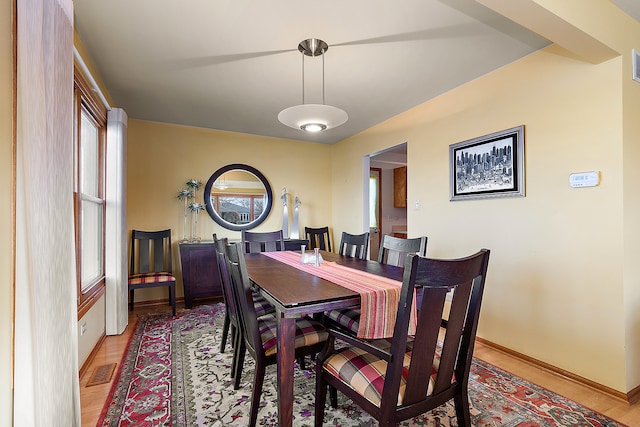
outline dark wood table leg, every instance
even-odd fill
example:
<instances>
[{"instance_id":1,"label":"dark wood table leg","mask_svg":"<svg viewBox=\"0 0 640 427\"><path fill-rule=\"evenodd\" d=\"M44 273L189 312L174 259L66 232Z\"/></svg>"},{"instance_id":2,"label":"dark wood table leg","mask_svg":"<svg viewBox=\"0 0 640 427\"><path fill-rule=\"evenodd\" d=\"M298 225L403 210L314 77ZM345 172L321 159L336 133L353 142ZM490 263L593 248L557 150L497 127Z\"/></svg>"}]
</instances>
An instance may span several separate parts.
<instances>
[{"instance_id":1,"label":"dark wood table leg","mask_svg":"<svg viewBox=\"0 0 640 427\"><path fill-rule=\"evenodd\" d=\"M293 409L293 383L295 348L295 319L284 317L281 313L278 317L277 362L278 382L278 418L280 427L288 427L292 426Z\"/></svg>"}]
</instances>

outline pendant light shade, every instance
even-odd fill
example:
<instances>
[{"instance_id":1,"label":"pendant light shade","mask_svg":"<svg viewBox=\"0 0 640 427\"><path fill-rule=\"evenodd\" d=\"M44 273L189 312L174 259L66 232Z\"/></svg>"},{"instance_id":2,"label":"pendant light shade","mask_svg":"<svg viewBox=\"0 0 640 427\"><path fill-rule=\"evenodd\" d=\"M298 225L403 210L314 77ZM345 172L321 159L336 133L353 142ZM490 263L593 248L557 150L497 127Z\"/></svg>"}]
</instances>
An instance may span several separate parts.
<instances>
[{"instance_id":1,"label":"pendant light shade","mask_svg":"<svg viewBox=\"0 0 640 427\"><path fill-rule=\"evenodd\" d=\"M347 121L348 117L347 113L339 108L323 104L303 104L290 107L285 109L278 114L279 121L292 128L304 130L310 132L316 132L328 129L342 125Z\"/></svg>"},{"instance_id":2,"label":"pendant light shade","mask_svg":"<svg viewBox=\"0 0 640 427\"><path fill-rule=\"evenodd\" d=\"M282 110L278 115L278 120L282 123L292 128L303 130L309 132L318 132L336 127L342 125L348 120L348 115L343 109L324 104L324 56L323 56L322 79L322 104L304 104L304 56L322 56L328 49L328 45L322 40L312 38L303 41L298 45L298 49L302 54L302 104L293 106Z\"/></svg>"}]
</instances>

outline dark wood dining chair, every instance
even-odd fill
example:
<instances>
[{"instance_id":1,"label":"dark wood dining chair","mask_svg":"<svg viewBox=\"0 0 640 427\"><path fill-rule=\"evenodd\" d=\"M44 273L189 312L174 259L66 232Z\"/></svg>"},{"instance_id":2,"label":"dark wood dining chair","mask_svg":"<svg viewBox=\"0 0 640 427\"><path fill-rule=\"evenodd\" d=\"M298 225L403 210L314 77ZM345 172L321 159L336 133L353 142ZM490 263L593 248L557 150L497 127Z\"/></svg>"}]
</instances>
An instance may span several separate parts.
<instances>
[{"instance_id":1,"label":"dark wood dining chair","mask_svg":"<svg viewBox=\"0 0 640 427\"><path fill-rule=\"evenodd\" d=\"M381 240L379 253L378 256L378 262L393 265L399 266L403 265L406 255L412 253L417 254L422 257L426 257L427 237L423 236L415 238L401 238L388 235L383 235Z\"/></svg>"},{"instance_id":2,"label":"dark wood dining chair","mask_svg":"<svg viewBox=\"0 0 640 427\"><path fill-rule=\"evenodd\" d=\"M242 339L241 326L239 314L238 303L233 293L230 277L225 259L225 248L228 243L227 238L217 239L214 234L214 239L216 250L216 260L219 269L225 307L225 315L220 353L224 352L229 333L231 334L232 347L234 352L233 354L231 368L231 377L237 380L239 386L239 376L236 377L237 362L240 349L240 340ZM233 386L237 389L235 381Z\"/></svg>"},{"instance_id":3,"label":"dark wood dining chair","mask_svg":"<svg viewBox=\"0 0 640 427\"><path fill-rule=\"evenodd\" d=\"M379 426L396 426L401 421L412 418L431 410L453 399L458 426L471 426L468 393L468 382L490 251L484 249L463 259L445 260L424 258L411 254L406 257L402 288L393 337L383 346L360 340L339 330L330 329L330 336L326 347L318 357L316 380L315 426L322 426L325 409L327 386L329 385L344 394L379 422ZM419 308L415 336L408 336L408 329L415 286L424 286L424 297ZM442 327L441 319L446 313L447 295L453 293L446 327ZM337 338L347 344L336 347L333 342ZM331 405L336 408L338 402L332 394Z\"/></svg>"},{"instance_id":4,"label":"dark wood dining chair","mask_svg":"<svg viewBox=\"0 0 640 427\"><path fill-rule=\"evenodd\" d=\"M284 250L284 240L283 231L279 230L271 232L254 232L242 230L241 235L241 240L245 253L271 252Z\"/></svg>"},{"instance_id":5,"label":"dark wood dining chair","mask_svg":"<svg viewBox=\"0 0 640 427\"><path fill-rule=\"evenodd\" d=\"M255 361L254 378L251 401L250 420L249 425L252 427L256 424L258 408L263 385L266 366L277 363L277 322L274 316L266 316L258 317L254 309L251 285L244 258L244 249L242 244L231 244L225 246L225 257L231 280L232 288L237 298L244 339L240 343L237 367L235 374L237 379L241 374L246 349ZM316 355L323 347L328 335L326 329L322 324L307 317L296 318L295 333L295 358L301 358L307 355Z\"/></svg>"},{"instance_id":6,"label":"dark wood dining chair","mask_svg":"<svg viewBox=\"0 0 640 427\"><path fill-rule=\"evenodd\" d=\"M387 235L383 235L379 253L378 262L391 265L400 266L400 260L404 261L408 254L416 254L422 257L426 256L427 236L408 239L399 238ZM348 307L343 309L331 310L325 314L325 320L328 324L335 323L355 336L359 328L361 311L359 307ZM421 291L419 298L421 298Z\"/></svg>"},{"instance_id":7,"label":"dark wood dining chair","mask_svg":"<svg viewBox=\"0 0 640 427\"><path fill-rule=\"evenodd\" d=\"M176 315L176 301L175 286L176 280L172 273L172 256L171 229L158 231L150 231L132 230L131 238L130 259L128 282L128 288L130 295L130 311L134 306L134 293L135 289L158 287L168 287L169 299L172 309L172 315Z\"/></svg>"},{"instance_id":8,"label":"dark wood dining chair","mask_svg":"<svg viewBox=\"0 0 640 427\"><path fill-rule=\"evenodd\" d=\"M317 248L330 252L332 251L331 242L329 231L329 229L326 225L325 227L314 228L310 227L305 227L305 235L309 245L308 249L312 249Z\"/></svg>"},{"instance_id":9,"label":"dark wood dining chair","mask_svg":"<svg viewBox=\"0 0 640 427\"><path fill-rule=\"evenodd\" d=\"M338 254L358 258L363 260L367 258L367 253L369 242L369 231L362 234L354 235L343 231L340 243L338 250Z\"/></svg>"},{"instance_id":10,"label":"dark wood dining chair","mask_svg":"<svg viewBox=\"0 0 640 427\"><path fill-rule=\"evenodd\" d=\"M221 340L220 352L224 353L230 332L233 350L237 349L237 339L241 336L240 329L240 324L237 313L237 303L230 288L230 282L226 265L224 262L224 255L225 247L228 242L228 238L218 238L214 232L213 239L216 249L216 259L219 269L223 295L225 306L225 315ZM274 313L275 309L263 296L256 292L253 292L254 307L258 317L269 314ZM232 378L234 378L234 370L236 355L234 351L234 363L232 365Z\"/></svg>"}]
</instances>

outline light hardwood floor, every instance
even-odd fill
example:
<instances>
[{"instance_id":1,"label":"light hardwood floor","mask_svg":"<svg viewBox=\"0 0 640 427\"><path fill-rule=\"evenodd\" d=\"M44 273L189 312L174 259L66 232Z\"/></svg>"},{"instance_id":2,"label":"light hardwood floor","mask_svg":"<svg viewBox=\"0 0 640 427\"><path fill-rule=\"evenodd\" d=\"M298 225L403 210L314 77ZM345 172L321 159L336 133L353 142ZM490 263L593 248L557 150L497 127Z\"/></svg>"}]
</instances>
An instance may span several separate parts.
<instances>
[{"instance_id":1,"label":"light hardwood floor","mask_svg":"<svg viewBox=\"0 0 640 427\"><path fill-rule=\"evenodd\" d=\"M480 359L488 362L548 389L578 402L585 406L604 414L613 419L632 427L640 427L640 404L629 405L618 399L545 370L477 341L474 355ZM137 317L144 313L169 310L169 308L157 307L136 308L129 316L129 325L122 335L107 337L96 353L95 357L80 380L82 427L95 427L113 383L85 387L95 367L111 363L120 363ZM116 376L114 372L112 382Z\"/></svg>"}]
</instances>

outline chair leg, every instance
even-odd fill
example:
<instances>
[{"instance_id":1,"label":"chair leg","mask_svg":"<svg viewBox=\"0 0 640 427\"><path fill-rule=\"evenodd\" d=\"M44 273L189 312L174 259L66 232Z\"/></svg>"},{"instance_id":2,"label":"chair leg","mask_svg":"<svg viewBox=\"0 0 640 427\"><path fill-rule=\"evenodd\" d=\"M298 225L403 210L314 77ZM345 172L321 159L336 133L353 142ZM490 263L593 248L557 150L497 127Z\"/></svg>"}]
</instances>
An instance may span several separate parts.
<instances>
[{"instance_id":1,"label":"chair leg","mask_svg":"<svg viewBox=\"0 0 640 427\"><path fill-rule=\"evenodd\" d=\"M134 307L134 289L130 289L130 311L133 311Z\"/></svg>"},{"instance_id":2,"label":"chair leg","mask_svg":"<svg viewBox=\"0 0 640 427\"><path fill-rule=\"evenodd\" d=\"M315 413L315 427L322 427L323 423L326 401L327 384L324 380L322 376L322 372L319 368L316 372L317 379L316 384L316 390Z\"/></svg>"},{"instance_id":3,"label":"chair leg","mask_svg":"<svg viewBox=\"0 0 640 427\"><path fill-rule=\"evenodd\" d=\"M241 346L240 339L242 339L240 335L234 332L235 328L232 327L232 341L233 353L231 371L231 378L235 378L236 376L237 365L237 361Z\"/></svg>"},{"instance_id":4,"label":"chair leg","mask_svg":"<svg viewBox=\"0 0 640 427\"><path fill-rule=\"evenodd\" d=\"M234 390L239 389L241 376L242 372L245 354L246 350L244 340L241 338L239 338L238 353L236 360L235 368L234 385Z\"/></svg>"},{"instance_id":5,"label":"chair leg","mask_svg":"<svg viewBox=\"0 0 640 427\"><path fill-rule=\"evenodd\" d=\"M231 345L235 348L239 339L241 339L241 335L239 335L237 330L235 326L234 325L230 325Z\"/></svg>"},{"instance_id":6,"label":"chair leg","mask_svg":"<svg viewBox=\"0 0 640 427\"><path fill-rule=\"evenodd\" d=\"M221 340L220 353L224 353L228 336L228 334L230 326L230 320L227 312L225 315L223 326L222 336Z\"/></svg>"},{"instance_id":7,"label":"chair leg","mask_svg":"<svg viewBox=\"0 0 640 427\"><path fill-rule=\"evenodd\" d=\"M258 410L259 409L261 393L263 386L264 379L265 373L265 368L264 361L258 360L257 359L256 363L254 375L254 384L252 394L251 406L250 415L250 421L249 426L254 427L256 426Z\"/></svg>"},{"instance_id":8,"label":"chair leg","mask_svg":"<svg viewBox=\"0 0 640 427\"><path fill-rule=\"evenodd\" d=\"M337 398L337 389L334 387L330 385L329 388L330 399L331 407L335 409L338 407Z\"/></svg>"},{"instance_id":9,"label":"chair leg","mask_svg":"<svg viewBox=\"0 0 640 427\"><path fill-rule=\"evenodd\" d=\"M455 394L454 399L454 403L458 425L460 427L470 427L472 426L470 417L469 400L467 391L466 387L458 393Z\"/></svg>"},{"instance_id":10,"label":"chair leg","mask_svg":"<svg viewBox=\"0 0 640 427\"><path fill-rule=\"evenodd\" d=\"M176 299L175 282L173 285L169 286L169 294L172 310L172 315L176 317Z\"/></svg>"}]
</instances>

